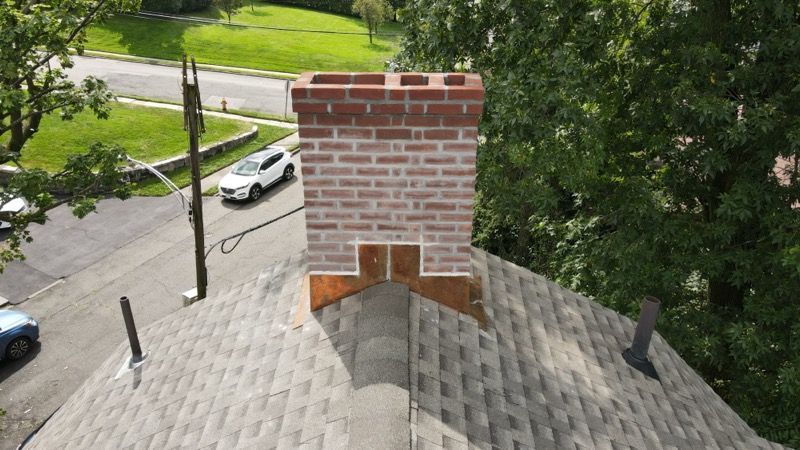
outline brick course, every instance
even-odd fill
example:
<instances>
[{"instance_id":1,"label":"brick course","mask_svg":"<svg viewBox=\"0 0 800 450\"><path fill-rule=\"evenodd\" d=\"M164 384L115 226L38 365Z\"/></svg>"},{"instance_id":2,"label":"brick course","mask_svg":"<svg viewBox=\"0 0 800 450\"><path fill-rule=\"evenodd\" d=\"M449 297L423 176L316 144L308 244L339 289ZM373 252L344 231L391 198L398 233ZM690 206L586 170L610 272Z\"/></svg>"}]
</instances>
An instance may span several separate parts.
<instances>
[{"instance_id":1,"label":"brick course","mask_svg":"<svg viewBox=\"0 0 800 450\"><path fill-rule=\"evenodd\" d=\"M479 76L474 74L406 73L402 74L358 73L304 73L292 86L293 110L298 113L306 208L310 272L355 272L357 267L355 242L422 243L423 272L461 275L470 273L470 249L478 119L482 111L483 89Z\"/></svg>"}]
</instances>

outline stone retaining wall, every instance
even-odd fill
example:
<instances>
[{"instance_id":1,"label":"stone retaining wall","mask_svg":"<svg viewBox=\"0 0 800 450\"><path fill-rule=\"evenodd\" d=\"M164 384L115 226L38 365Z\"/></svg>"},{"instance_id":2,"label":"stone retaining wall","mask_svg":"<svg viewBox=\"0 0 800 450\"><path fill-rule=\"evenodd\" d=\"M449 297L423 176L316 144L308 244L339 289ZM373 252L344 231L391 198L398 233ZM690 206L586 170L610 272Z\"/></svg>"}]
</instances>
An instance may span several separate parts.
<instances>
[{"instance_id":1,"label":"stone retaining wall","mask_svg":"<svg viewBox=\"0 0 800 450\"><path fill-rule=\"evenodd\" d=\"M239 134L228 140L206 147L201 147L199 151L201 157L201 161L206 158L226 151L238 146L254 140L258 135L258 126L253 126L251 130L247 132ZM188 153L151 164L154 168L163 173L171 171L189 165ZM132 168L127 166L122 172L132 181L137 181L147 177L152 176L150 172L143 168L139 167ZM7 185L10 179L19 169L13 166L5 165L0 165L0 185Z\"/></svg>"}]
</instances>

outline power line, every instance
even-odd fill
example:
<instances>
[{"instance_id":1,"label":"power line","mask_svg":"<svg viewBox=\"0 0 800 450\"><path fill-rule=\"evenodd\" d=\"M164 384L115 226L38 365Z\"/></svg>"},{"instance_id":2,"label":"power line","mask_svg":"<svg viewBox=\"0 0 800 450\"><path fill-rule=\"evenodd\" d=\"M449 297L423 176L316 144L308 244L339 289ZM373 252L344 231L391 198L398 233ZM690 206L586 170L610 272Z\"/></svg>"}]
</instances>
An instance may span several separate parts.
<instances>
[{"instance_id":1,"label":"power line","mask_svg":"<svg viewBox=\"0 0 800 450\"><path fill-rule=\"evenodd\" d=\"M235 250L245 235L259 229L283 219L305 208L302 206L278 217L235 234L231 235L216 242L207 248L205 255L206 259L211 251L218 245L220 245L220 249L223 254L228 254ZM225 244L229 241L236 239L232 247L228 249L225 249Z\"/></svg>"}]
</instances>

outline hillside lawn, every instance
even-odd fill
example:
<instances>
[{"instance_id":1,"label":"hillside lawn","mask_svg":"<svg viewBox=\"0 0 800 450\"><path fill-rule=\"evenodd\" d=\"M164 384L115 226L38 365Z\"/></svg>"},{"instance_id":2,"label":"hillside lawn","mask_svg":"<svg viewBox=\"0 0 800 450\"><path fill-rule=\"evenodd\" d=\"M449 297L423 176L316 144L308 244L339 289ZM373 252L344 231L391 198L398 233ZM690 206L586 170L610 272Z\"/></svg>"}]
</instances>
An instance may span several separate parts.
<instances>
[{"instance_id":1,"label":"hillside lawn","mask_svg":"<svg viewBox=\"0 0 800 450\"><path fill-rule=\"evenodd\" d=\"M89 111L76 115L72 120L64 121L55 113L43 118L40 130L23 147L20 163L27 168L40 168L54 173L62 169L68 154L79 153L86 150L93 143L118 144L133 158L147 162L153 162L185 153L188 145L187 133L183 129L183 116L181 112L167 109L138 106L120 103L113 103L109 119L98 119ZM202 138L201 146L224 140L251 129L253 124L247 122L215 117L205 117L206 131Z\"/></svg>"},{"instance_id":2,"label":"hillside lawn","mask_svg":"<svg viewBox=\"0 0 800 450\"><path fill-rule=\"evenodd\" d=\"M399 36L373 36L374 43L370 45L368 35L357 35L288 31L238 27L221 24L204 24L126 16L116 16L89 29L86 49L177 61L183 53L194 55L198 63L258 69L292 73L308 71L383 71L385 62L398 51ZM366 33L367 29L359 19L298 8L265 4L259 4L252 13L249 5L240 9L240 13L232 17L234 22L265 26ZM219 10L211 9L203 13L206 18L223 18ZM399 33L399 24L387 24L380 31Z\"/></svg>"}]
</instances>

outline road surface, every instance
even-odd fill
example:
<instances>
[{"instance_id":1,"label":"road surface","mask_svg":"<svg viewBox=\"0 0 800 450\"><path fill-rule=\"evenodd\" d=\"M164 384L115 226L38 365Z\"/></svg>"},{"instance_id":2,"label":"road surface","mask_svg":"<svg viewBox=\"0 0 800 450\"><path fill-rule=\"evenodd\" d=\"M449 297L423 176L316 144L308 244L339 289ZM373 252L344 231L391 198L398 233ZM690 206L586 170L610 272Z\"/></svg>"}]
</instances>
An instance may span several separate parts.
<instances>
[{"instance_id":1,"label":"road surface","mask_svg":"<svg viewBox=\"0 0 800 450\"><path fill-rule=\"evenodd\" d=\"M137 326L141 328L181 308L180 294L195 286L194 239L186 218L173 197L121 201L113 199L101 201L99 213L81 221L58 208L51 214L53 221L33 230L35 241L26 248L29 264L50 276L69 269L71 262L82 269L72 271L59 283L17 306L35 317L40 322L41 342L30 355L17 362L0 362L0 407L7 413L0 417L0 450L12 449L65 401L126 337L118 300L123 295L130 298ZM304 211L246 235L234 252L224 255L215 249L207 258L210 297L257 275L265 267L306 249ZM233 203L212 196L203 202L207 244L279 216L303 204L303 196L299 156L294 155L298 177L288 182L281 182L266 192L256 203ZM0 283L13 284L18 281L8 274L0 275ZM203 182L214 183L213 176Z\"/></svg>"},{"instance_id":2,"label":"road surface","mask_svg":"<svg viewBox=\"0 0 800 450\"><path fill-rule=\"evenodd\" d=\"M92 57L73 56L75 66L67 71L71 80L78 82L91 74L105 81L114 93L121 96L132 95L176 102L182 102L180 68ZM286 80L199 70L198 78L203 104L207 106L220 108L222 98L226 98L228 109L241 109L283 115L286 105ZM289 115L291 113L291 97L288 102Z\"/></svg>"}]
</instances>

